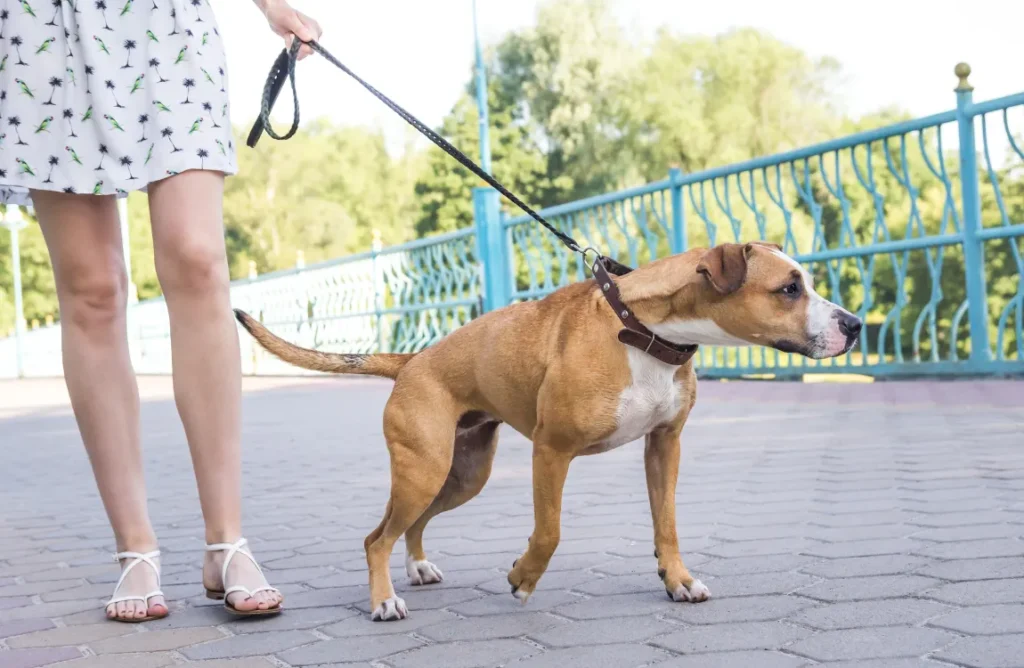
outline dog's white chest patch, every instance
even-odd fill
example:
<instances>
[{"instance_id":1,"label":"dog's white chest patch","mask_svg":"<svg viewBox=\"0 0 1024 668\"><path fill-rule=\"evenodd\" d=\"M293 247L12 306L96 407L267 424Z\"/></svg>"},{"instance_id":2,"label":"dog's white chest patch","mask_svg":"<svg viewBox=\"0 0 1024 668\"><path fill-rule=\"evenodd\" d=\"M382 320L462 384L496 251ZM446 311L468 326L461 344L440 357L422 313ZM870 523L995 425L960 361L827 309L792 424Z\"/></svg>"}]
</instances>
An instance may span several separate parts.
<instances>
[{"instance_id":1,"label":"dog's white chest patch","mask_svg":"<svg viewBox=\"0 0 1024 668\"><path fill-rule=\"evenodd\" d=\"M682 387L674 378L678 367L666 364L643 352L629 347L627 353L632 382L621 393L616 414L617 428L610 437L596 447L601 451L613 449L638 439L651 432L658 426L671 421L678 413L681 407Z\"/></svg>"}]
</instances>

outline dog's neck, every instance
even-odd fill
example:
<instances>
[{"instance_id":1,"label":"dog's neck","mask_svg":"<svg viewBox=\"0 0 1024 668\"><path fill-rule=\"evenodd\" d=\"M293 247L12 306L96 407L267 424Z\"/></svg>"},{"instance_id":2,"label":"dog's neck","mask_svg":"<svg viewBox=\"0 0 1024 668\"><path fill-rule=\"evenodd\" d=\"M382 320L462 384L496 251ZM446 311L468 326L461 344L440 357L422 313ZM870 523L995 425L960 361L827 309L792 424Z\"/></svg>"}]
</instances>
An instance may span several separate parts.
<instances>
[{"instance_id":1,"label":"dog's neck","mask_svg":"<svg viewBox=\"0 0 1024 668\"><path fill-rule=\"evenodd\" d=\"M697 255L688 253L651 263L615 279L623 300L642 324L655 334L676 345L714 345L747 346L752 344L726 332L713 321L696 313L698 301L709 297L705 279L696 271Z\"/></svg>"}]
</instances>

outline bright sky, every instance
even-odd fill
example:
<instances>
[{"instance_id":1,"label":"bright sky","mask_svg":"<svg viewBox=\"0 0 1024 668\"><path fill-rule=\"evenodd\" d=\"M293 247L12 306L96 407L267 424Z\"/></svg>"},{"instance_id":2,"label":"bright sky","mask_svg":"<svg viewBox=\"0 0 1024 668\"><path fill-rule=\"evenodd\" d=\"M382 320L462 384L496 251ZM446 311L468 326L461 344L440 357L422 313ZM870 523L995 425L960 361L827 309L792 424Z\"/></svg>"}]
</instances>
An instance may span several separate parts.
<instances>
[{"instance_id":1,"label":"bright sky","mask_svg":"<svg viewBox=\"0 0 1024 668\"><path fill-rule=\"evenodd\" d=\"M734 27L753 26L816 56L829 55L839 60L846 75L841 92L850 113L859 114L894 105L921 116L954 107L954 65L961 60L972 65L976 101L1024 91L1024 72L1019 48L1024 17L1024 2L1000 0L852 0L848 2L795 0L717 0L711 3L682 0L619 0L616 11L625 27L642 37L663 24L680 33L713 35ZM294 0L292 5L317 19L325 31L321 42L344 63L428 124L436 126L453 104L470 75L473 59L472 0ZM246 0L214 3L227 45L233 121L247 124L256 116L265 75L283 43L269 31L260 12ZM303 61L298 78L303 120L326 115L337 123L383 126L393 146L401 146L406 125L369 94L317 56ZM484 46L498 42L507 32L533 23L539 0L478 0L479 26ZM290 96L283 95L274 116L282 130L290 112Z\"/></svg>"}]
</instances>

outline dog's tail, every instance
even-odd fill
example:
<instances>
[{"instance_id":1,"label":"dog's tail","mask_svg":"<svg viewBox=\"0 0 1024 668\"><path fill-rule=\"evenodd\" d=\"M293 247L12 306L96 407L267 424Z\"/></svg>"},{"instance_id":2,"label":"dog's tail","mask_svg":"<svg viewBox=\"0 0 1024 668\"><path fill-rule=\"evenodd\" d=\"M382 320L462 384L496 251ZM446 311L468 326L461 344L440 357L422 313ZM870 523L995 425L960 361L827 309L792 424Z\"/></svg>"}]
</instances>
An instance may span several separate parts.
<instances>
[{"instance_id":1,"label":"dog's tail","mask_svg":"<svg viewBox=\"0 0 1024 668\"><path fill-rule=\"evenodd\" d=\"M343 354L324 352L303 348L288 342L272 333L260 322L240 309L234 309L237 320L262 347L283 361L302 368L331 373L371 375L395 379L404 366L414 356L411 354Z\"/></svg>"}]
</instances>

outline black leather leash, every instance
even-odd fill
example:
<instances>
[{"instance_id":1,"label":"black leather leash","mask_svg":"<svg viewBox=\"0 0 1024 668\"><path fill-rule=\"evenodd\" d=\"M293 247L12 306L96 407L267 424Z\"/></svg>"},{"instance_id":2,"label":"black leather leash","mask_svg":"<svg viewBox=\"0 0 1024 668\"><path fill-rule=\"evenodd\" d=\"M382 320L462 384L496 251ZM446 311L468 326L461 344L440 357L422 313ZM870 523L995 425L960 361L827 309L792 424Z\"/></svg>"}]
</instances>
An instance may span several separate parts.
<instances>
[{"instance_id":1,"label":"black leather leash","mask_svg":"<svg viewBox=\"0 0 1024 668\"><path fill-rule=\"evenodd\" d=\"M668 364L681 365L690 360L697 349L697 345L677 345L654 334L635 317L622 300L620 292L611 275L622 276L633 270L629 267L602 255L593 249L581 247L576 240L558 229L440 135L356 74L314 40L305 44L356 81L393 111L458 162L500 193L557 237L568 249L586 258L589 252L597 257L589 267L600 287L602 293L625 328L618 335L619 341L641 350ZM295 80L295 73L298 50L304 43L296 38L290 47L282 51L274 62L264 86L260 114L249 133L246 144L252 149L265 131L271 137L278 140L287 140L297 132L300 120L299 104ZM290 129L283 135L278 135L270 125L270 113L285 83L285 76L290 82L293 99L293 119Z\"/></svg>"}]
</instances>

